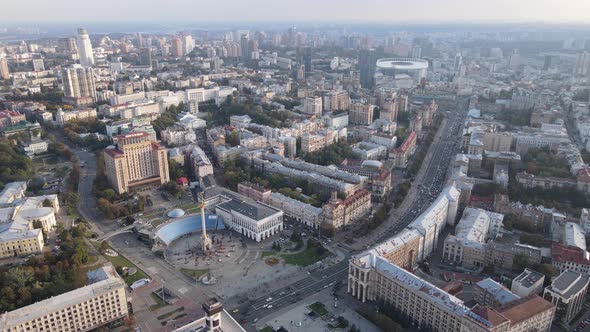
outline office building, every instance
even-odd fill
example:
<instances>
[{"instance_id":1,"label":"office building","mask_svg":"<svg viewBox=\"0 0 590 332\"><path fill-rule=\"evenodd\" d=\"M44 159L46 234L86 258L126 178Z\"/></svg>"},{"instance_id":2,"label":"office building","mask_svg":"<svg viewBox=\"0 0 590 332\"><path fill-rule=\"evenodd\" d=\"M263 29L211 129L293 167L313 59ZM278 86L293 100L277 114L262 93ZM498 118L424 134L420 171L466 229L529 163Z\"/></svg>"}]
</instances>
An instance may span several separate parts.
<instances>
[{"instance_id":1,"label":"office building","mask_svg":"<svg viewBox=\"0 0 590 332\"><path fill-rule=\"evenodd\" d=\"M105 149L104 153L106 170L109 181L115 190L119 194L126 192L135 187L143 185L154 184L159 185L170 181L169 176L167 152L166 148L153 141L148 133L142 132L137 132L124 135L116 136L117 146Z\"/></svg>"},{"instance_id":2,"label":"office building","mask_svg":"<svg viewBox=\"0 0 590 332\"><path fill-rule=\"evenodd\" d=\"M359 58L360 82L362 88L370 89L374 87L374 78L377 60L376 53L374 49L368 50L361 50L360 53Z\"/></svg>"},{"instance_id":3,"label":"office building","mask_svg":"<svg viewBox=\"0 0 590 332\"><path fill-rule=\"evenodd\" d=\"M74 66L62 69L62 78L64 89L64 95L65 97L74 99L87 97L92 99L92 101L96 101L96 88L93 68L88 67Z\"/></svg>"},{"instance_id":4,"label":"office building","mask_svg":"<svg viewBox=\"0 0 590 332\"><path fill-rule=\"evenodd\" d=\"M59 331L68 332L93 330L113 322L126 319L128 315L128 307L125 282L117 273L112 265L108 265L87 273L88 285L60 295L55 296L19 309L0 315L0 332L43 331Z\"/></svg>"},{"instance_id":5,"label":"office building","mask_svg":"<svg viewBox=\"0 0 590 332\"><path fill-rule=\"evenodd\" d=\"M546 300L552 303L556 306L555 318L563 323L568 324L582 309L585 301L585 297L590 278L579 273L569 270L568 270L561 273L545 290L543 296Z\"/></svg>"},{"instance_id":6,"label":"office building","mask_svg":"<svg viewBox=\"0 0 590 332\"><path fill-rule=\"evenodd\" d=\"M93 66L95 61L94 58L93 51L90 39L87 30L84 28L79 28L77 38L77 44L80 63L83 67L89 67Z\"/></svg>"},{"instance_id":7,"label":"office building","mask_svg":"<svg viewBox=\"0 0 590 332\"><path fill-rule=\"evenodd\" d=\"M543 284L545 279L545 275L530 269L525 268L525 270L512 281L511 292L521 297L525 297L533 294L538 295L542 292L543 288Z\"/></svg>"},{"instance_id":8,"label":"office building","mask_svg":"<svg viewBox=\"0 0 590 332\"><path fill-rule=\"evenodd\" d=\"M499 331L515 332L524 331L538 331L549 332L554 314L555 306L536 295L523 298L516 299L496 308L485 306L467 307L463 301L413 274L409 271L389 261L377 253L370 253L358 257L354 257L350 260L348 283L348 293L363 302L368 301L383 302L388 304L410 319L413 325L421 330L446 331L494 332Z\"/></svg>"},{"instance_id":9,"label":"office building","mask_svg":"<svg viewBox=\"0 0 590 332\"><path fill-rule=\"evenodd\" d=\"M8 62L6 58L2 57L0 57L0 79L4 80L8 80L10 78L10 74L8 66Z\"/></svg>"}]
</instances>

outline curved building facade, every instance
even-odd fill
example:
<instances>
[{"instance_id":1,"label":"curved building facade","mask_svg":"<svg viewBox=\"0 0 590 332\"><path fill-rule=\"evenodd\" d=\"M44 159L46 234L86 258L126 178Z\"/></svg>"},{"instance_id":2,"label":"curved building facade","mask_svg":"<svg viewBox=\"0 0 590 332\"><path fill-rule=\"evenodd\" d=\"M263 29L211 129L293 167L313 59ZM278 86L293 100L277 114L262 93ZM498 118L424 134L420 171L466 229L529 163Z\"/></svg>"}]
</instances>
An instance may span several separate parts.
<instances>
[{"instance_id":1,"label":"curved building facade","mask_svg":"<svg viewBox=\"0 0 590 332\"><path fill-rule=\"evenodd\" d=\"M178 219L163 225L156 230L155 234L158 240L166 245L170 245L174 241L182 236L196 232L201 232L201 216L197 214L198 215L192 215L184 218ZM222 221L217 219L217 215L206 215L206 226L207 230L211 230L224 229L225 227Z\"/></svg>"},{"instance_id":2,"label":"curved building facade","mask_svg":"<svg viewBox=\"0 0 590 332\"><path fill-rule=\"evenodd\" d=\"M397 86L402 87L410 87L414 85L419 84L421 80L426 78L427 72L429 66L428 61L422 59L412 58L383 58L377 60L376 67L376 81L379 85L392 83Z\"/></svg>"}]
</instances>

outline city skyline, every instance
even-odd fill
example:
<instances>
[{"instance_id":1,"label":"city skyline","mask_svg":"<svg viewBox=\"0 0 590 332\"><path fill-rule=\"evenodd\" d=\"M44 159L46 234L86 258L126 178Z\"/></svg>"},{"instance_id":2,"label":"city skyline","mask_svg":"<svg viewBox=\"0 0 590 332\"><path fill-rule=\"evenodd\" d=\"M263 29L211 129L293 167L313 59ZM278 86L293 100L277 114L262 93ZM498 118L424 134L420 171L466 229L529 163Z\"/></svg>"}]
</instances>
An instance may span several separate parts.
<instances>
[{"instance_id":1,"label":"city skyline","mask_svg":"<svg viewBox=\"0 0 590 332\"><path fill-rule=\"evenodd\" d=\"M60 0L49 3L41 0L35 0L27 2L11 2L3 6L6 11L15 14L5 19L8 23L77 23L120 22L135 23L153 21L160 23L215 22L219 23L258 22L277 22L286 21L316 23L333 22L364 23L368 22L391 23L476 23L513 22L584 23L590 8L590 2L582 0L570 0L565 8L562 2L555 0L520 0L516 2L507 0L487 1L452 0L448 1L422 0L413 2L374 0L359 2L349 0L313 2L308 0L278 2L266 0L239 1L227 0L222 8L215 3L196 3L184 0L172 0L164 3L157 0L148 0L144 1L132 0L122 2L111 0L102 1L100 6L91 6L72 0Z\"/></svg>"}]
</instances>

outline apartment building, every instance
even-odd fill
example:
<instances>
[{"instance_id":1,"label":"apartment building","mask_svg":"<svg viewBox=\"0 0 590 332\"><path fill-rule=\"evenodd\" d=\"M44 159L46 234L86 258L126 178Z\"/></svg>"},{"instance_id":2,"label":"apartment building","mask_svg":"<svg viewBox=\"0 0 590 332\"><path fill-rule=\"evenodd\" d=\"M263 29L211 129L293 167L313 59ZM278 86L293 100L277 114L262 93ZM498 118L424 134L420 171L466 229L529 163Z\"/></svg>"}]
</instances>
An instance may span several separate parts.
<instances>
[{"instance_id":1,"label":"apartment building","mask_svg":"<svg viewBox=\"0 0 590 332\"><path fill-rule=\"evenodd\" d=\"M257 201L260 201L264 203L268 204L270 199L271 194L271 190L260 185L250 182L246 181L238 184L238 193L251 198Z\"/></svg>"},{"instance_id":2,"label":"apartment building","mask_svg":"<svg viewBox=\"0 0 590 332\"><path fill-rule=\"evenodd\" d=\"M97 113L94 108L86 108L73 110L69 111L65 111L59 108L55 115L57 126L63 126L69 121L79 119L97 119Z\"/></svg>"},{"instance_id":3,"label":"apartment building","mask_svg":"<svg viewBox=\"0 0 590 332\"><path fill-rule=\"evenodd\" d=\"M169 175L168 164L167 149L156 142L152 141L150 135L144 132L137 132L124 135L116 136L117 142L117 148L108 148L104 150L105 164L108 178L115 191L120 194L128 191L134 187L142 185L155 184L162 184L170 181Z\"/></svg>"},{"instance_id":4,"label":"apartment building","mask_svg":"<svg viewBox=\"0 0 590 332\"><path fill-rule=\"evenodd\" d=\"M416 142L417 136L415 131L411 131L400 147L396 148L392 150L393 154L393 158L394 166L400 168L406 168L408 164L408 160L410 156L414 153L416 146Z\"/></svg>"},{"instance_id":5,"label":"apartment building","mask_svg":"<svg viewBox=\"0 0 590 332\"><path fill-rule=\"evenodd\" d=\"M344 226L350 225L360 220L370 214L371 210L371 195L369 191L365 189L361 189L343 200L337 198L336 192L332 192L332 197L328 203L324 205L324 222L335 229L339 229Z\"/></svg>"},{"instance_id":6,"label":"apartment building","mask_svg":"<svg viewBox=\"0 0 590 332\"><path fill-rule=\"evenodd\" d=\"M349 121L354 124L367 125L371 124L373 122L374 112L375 105L355 103L351 105L351 108L349 112Z\"/></svg>"},{"instance_id":7,"label":"apartment building","mask_svg":"<svg viewBox=\"0 0 590 332\"><path fill-rule=\"evenodd\" d=\"M74 332L81 331L89 331L119 320L123 320L128 317L128 308L125 282L116 272L112 265L108 265L87 273L89 284L85 286L63 294L55 296L19 309L0 315L0 332L52 331Z\"/></svg>"}]
</instances>

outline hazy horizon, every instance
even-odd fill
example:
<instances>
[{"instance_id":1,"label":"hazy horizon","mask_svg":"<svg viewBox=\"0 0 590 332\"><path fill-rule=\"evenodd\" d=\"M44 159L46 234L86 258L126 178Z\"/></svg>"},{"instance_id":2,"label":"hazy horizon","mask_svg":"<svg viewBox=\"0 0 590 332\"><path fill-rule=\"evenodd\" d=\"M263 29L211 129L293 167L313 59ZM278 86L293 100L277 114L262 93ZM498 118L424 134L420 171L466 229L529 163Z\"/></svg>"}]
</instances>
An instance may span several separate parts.
<instances>
[{"instance_id":1,"label":"hazy horizon","mask_svg":"<svg viewBox=\"0 0 590 332\"><path fill-rule=\"evenodd\" d=\"M263 0L226 0L220 3L185 0L103 0L99 3L87 1L65 0L44 0L14 1L10 0L2 6L7 16L4 23L38 24L129 23L179 24L218 23L230 24L267 22L272 23L282 23L297 22L309 24L335 23L418 24L441 24L544 23L589 24L588 16L590 12L590 0L495 0L491 1L473 0L417 0L413 1L385 0L367 0L363 1L341 0L314 1L310 0L285 0L281 1Z\"/></svg>"}]
</instances>

